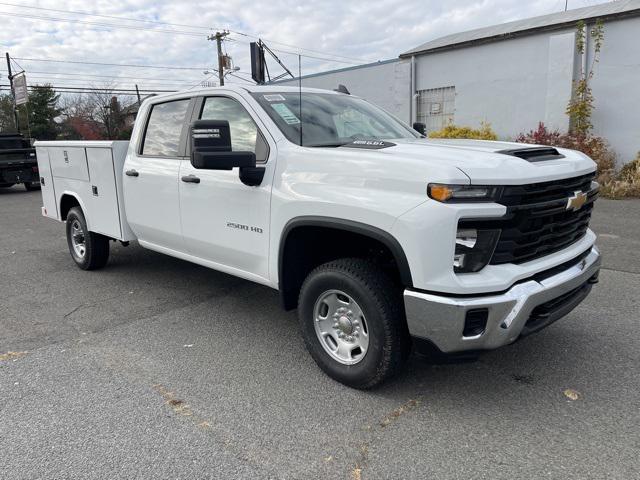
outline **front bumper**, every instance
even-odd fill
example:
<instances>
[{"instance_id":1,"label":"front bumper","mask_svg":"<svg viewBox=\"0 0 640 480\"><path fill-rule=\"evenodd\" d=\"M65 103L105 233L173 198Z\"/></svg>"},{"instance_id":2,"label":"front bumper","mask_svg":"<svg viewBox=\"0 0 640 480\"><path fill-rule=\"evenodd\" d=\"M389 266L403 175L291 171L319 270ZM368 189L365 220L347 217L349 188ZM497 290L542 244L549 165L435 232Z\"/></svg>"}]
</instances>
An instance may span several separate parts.
<instances>
[{"instance_id":1,"label":"front bumper","mask_svg":"<svg viewBox=\"0 0 640 480\"><path fill-rule=\"evenodd\" d=\"M515 285L505 292L493 295L468 297L440 295L409 290L404 291L405 310L410 334L415 337L429 341L444 353L493 349L513 342L521 336L545 327L568 313L584 299L597 278L601 263L600 253L594 245L585 257L563 271L546 276L542 275ZM474 331L473 335L465 336L465 323L470 311L486 316L486 325L481 333Z\"/></svg>"}]
</instances>

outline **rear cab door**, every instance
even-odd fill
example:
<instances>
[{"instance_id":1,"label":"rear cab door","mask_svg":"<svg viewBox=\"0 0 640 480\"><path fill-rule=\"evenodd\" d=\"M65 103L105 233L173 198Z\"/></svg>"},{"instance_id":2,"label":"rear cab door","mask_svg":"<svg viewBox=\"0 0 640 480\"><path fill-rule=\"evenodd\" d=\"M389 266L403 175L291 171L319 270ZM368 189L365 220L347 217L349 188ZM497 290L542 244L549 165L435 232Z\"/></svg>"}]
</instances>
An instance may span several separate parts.
<instances>
[{"instance_id":1,"label":"rear cab door","mask_svg":"<svg viewBox=\"0 0 640 480\"><path fill-rule=\"evenodd\" d=\"M181 230L179 200L179 179L180 167L185 158L186 137L195 99L190 97L160 98L143 108L137 121L143 122L136 131L124 164L123 181L123 189L127 221L142 245L151 248L161 248L176 252L184 253L185 249Z\"/></svg>"}]
</instances>

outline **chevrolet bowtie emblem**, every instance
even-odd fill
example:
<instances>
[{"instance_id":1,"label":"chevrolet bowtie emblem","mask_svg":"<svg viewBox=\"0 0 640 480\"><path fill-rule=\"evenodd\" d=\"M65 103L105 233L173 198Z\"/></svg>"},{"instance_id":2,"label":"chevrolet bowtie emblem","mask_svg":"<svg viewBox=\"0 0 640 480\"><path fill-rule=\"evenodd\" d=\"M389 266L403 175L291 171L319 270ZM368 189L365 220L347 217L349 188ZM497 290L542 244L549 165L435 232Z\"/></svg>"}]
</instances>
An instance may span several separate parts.
<instances>
[{"instance_id":1,"label":"chevrolet bowtie emblem","mask_svg":"<svg viewBox=\"0 0 640 480\"><path fill-rule=\"evenodd\" d=\"M580 209L586 203L587 199L587 194L580 191L576 191L573 196L569 197L567 200L566 210L571 210L576 211Z\"/></svg>"}]
</instances>

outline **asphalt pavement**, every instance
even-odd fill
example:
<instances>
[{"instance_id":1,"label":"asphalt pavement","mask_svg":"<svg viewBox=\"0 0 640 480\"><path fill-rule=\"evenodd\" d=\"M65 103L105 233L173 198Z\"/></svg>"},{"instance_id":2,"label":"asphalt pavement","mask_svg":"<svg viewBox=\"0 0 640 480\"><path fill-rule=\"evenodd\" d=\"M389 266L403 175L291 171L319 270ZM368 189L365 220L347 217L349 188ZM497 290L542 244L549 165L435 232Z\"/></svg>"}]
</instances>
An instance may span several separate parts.
<instances>
[{"instance_id":1,"label":"asphalt pavement","mask_svg":"<svg viewBox=\"0 0 640 480\"><path fill-rule=\"evenodd\" d=\"M640 313L640 201L598 201L592 224L605 257L599 283L585 302L565 318L537 334L468 363L433 365L414 355L401 377L371 392L348 389L325 376L306 353L294 314L281 311L277 291L140 248L114 246L108 267L95 273L78 270L68 254L63 225L40 216L41 194L16 187L0 190L0 478L112 478L471 479L640 479Z\"/></svg>"}]
</instances>

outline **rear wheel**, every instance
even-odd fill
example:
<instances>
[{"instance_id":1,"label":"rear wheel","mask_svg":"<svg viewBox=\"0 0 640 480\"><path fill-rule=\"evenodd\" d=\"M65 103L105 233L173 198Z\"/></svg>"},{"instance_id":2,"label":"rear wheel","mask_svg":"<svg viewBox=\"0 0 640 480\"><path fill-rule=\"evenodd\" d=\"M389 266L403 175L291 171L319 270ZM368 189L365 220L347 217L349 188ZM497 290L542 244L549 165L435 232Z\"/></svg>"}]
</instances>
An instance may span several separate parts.
<instances>
[{"instance_id":1,"label":"rear wheel","mask_svg":"<svg viewBox=\"0 0 640 480\"><path fill-rule=\"evenodd\" d=\"M102 235L89 231L87 227L84 215L80 207L73 207L67 215L66 224L66 231L69 250L74 261L80 269L87 270L99 269L105 266L109 257L109 239Z\"/></svg>"},{"instance_id":2,"label":"rear wheel","mask_svg":"<svg viewBox=\"0 0 640 480\"><path fill-rule=\"evenodd\" d=\"M391 280L383 269L371 262L359 259L340 259L320 266L310 273L301 289L299 303L299 319L303 336L308 350L321 369L334 379L351 387L363 389L375 387L399 372L409 352L410 341L405 319L401 291Z\"/></svg>"},{"instance_id":3,"label":"rear wheel","mask_svg":"<svg viewBox=\"0 0 640 480\"><path fill-rule=\"evenodd\" d=\"M40 190L41 187L40 182L25 182L24 185L26 190L29 191Z\"/></svg>"}]
</instances>

